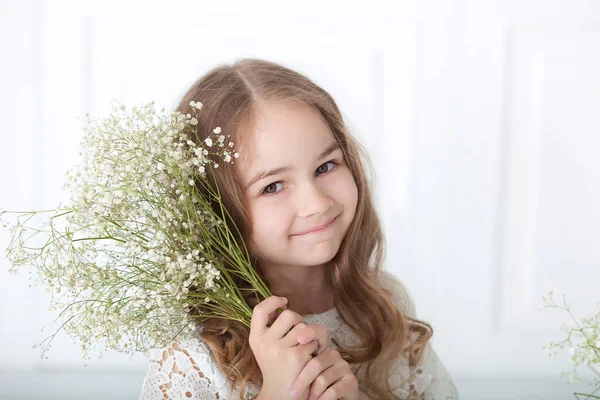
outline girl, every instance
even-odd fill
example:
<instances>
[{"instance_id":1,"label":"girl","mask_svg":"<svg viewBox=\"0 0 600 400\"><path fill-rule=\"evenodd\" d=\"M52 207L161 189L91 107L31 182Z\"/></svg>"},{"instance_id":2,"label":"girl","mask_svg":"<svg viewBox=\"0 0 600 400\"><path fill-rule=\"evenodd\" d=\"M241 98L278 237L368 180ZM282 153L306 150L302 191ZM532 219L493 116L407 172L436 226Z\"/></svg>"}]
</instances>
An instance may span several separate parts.
<instances>
[{"instance_id":1,"label":"girl","mask_svg":"<svg viewBox=\"0 0 600 400\"><path fill-rule=\"evenodd\" d=\"M211 319L198 326L196 339L189 341L173 341L170 347L154 351L139 400L192 398L197 399L253 399L269 400L316 399L324 400L409 399L459 399L454 383L429 343L434 331L429 323L416 319L415 308L401 282L383 268L384 239L361 158L369 162L363 147L349 134L336 103L328 93L303 75L274 63L256 59L243 59L230 66L218 66L196 81L183 97L176 111L192 114L191 101L204 104L198 118L196 143L202 142L211 128L219 125L235 144L239 156L233 164L224 163L206 174L213 185L218 182L224 204L231 214L251 254L252 264L274 294L257 305L250 295L247 300L253 311L250 330L238 321ZM276 309L285 305L287 309L278 316Z\"/></svg>"}]
</instances>

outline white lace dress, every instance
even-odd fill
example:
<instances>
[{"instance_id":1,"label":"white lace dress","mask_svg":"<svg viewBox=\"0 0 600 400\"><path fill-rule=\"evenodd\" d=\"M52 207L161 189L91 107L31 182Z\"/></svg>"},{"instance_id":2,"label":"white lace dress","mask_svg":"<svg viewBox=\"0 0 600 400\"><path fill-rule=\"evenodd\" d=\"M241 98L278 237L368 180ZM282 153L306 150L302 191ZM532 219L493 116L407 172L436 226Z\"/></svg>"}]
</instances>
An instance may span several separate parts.
<instances>
[{"instance_id":1,"label":"white lace dress","mask_svg":"<svg viewBox=\"0 0 600 400\"><path fill-rule=\"evenodd\" d=\"M229 392L229 385L207 346L199 338L173 343L169 348L152 350L149 368L145 377L139 400L164 400L185 399L208 400L225 399ZM436 400L459 399L457 389L451 377L429 342L421 363L414 368L410 368L406 359L401 359L396 363L388 380L390 387L394 388L394 394L400 399L417 399ZM358 343L357 337L341 319L336 309L333 308L323 313L306 315L305 321L308 325L323 324L327 327L329 348L337 348L331 339L345 345ZM407 315L416 318L415 307L401 281L390 273L382 270L381 281L382 286L391 291L396 302ZM252 399L258 395L260 388L250 384L243 396L247 400ZM364 368L360 368L356 378L361 382L363 377ZM234 389L232 399L239 399L239 392Z\"/></svg>"}]
</instances>

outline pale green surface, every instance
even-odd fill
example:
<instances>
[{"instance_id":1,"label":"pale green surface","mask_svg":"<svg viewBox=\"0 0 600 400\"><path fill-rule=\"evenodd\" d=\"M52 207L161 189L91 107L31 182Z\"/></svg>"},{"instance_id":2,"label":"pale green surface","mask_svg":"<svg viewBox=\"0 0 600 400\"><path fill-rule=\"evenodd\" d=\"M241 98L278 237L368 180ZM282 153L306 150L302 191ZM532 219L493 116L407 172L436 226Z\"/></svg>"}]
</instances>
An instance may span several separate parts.
<instances>
[{"instance_id":1,"label":"pale green surface","mask_svg":"<svg viewBox=\"0 0 600 400\"><path fill-rule=\"evenodd\" d=\"M138 368L109 372L75 372L71 371L55 372L42 371L38 373L12 370L0 370L0 400L30 400L35 399L54 400L85 399L109 399L113 400L128 399L137 400L147 370ZM556 377L542 378L511 378L497 379L454 376L461 400L574 400L573 391L589 391L589 384L568 384Z\"/></svg>"},{"instance_id":2,"label":"pale green surface","mask_svg":"<svg viewBox=\"0 0 600 400\"><path fill-rule=\"evenodd\" d=\"M141 389L146 370L132 369L107 373L49 372L45 371L36 373L27 371L0 370L0 400L31 400L35 399L52 400L67 400L71 399L86 400L104 399L117 400L137 400Z\"/></svg>"},{"instance_id":3,"label":"pale green surface","mask_svg":"<svg viewBox=\"0 0 600 400\"><path fill-rule=\"evenodd\" d=\"M577 392L591 393L593 389L590 383L570 384L560 378L558 374L556 376L550 377L528 378L521 377L492 379L488 378L483 379L474 377L457 377L454 379L459 391L460 400L475 400L479 399L494 400L576 400L572 393ZM581 400L586 397L580 397Z\"/></svg>"}]
</instances>

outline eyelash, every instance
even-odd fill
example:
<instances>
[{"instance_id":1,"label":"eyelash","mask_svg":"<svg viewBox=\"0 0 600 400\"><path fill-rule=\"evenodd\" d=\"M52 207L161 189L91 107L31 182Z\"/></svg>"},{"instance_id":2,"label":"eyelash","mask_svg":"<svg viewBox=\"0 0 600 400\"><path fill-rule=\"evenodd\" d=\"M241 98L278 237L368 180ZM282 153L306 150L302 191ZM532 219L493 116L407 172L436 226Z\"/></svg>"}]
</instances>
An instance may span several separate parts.
<instances>
[{"instance_id":1,"label":"eyelash","mask_svg":"<svg viewBox=\"0 0 600 400\"><path fill-rule=\"evenodd\" d=\"M275 192L271 193L265 193L266 188L270 186L278 183L282 183L282 181L277 181L268 185L261 191L261 195L264 196L271 196L276 194L280 192L280 191ZM319 166L319 168L324 165L330 163L334 164L334 166L330 171L327 171L320 174L320 175L327 174L334 171L337 168L335 168L338 164L335 160L330 160Z\"/></svg>"}]
</instances>

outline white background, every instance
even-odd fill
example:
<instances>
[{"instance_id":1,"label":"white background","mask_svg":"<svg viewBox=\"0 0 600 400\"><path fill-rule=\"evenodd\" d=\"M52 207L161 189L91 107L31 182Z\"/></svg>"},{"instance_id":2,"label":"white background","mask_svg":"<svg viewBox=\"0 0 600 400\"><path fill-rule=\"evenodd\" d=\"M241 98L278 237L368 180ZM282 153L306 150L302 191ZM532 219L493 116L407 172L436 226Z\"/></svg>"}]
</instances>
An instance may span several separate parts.
<instances>
[{"instance_id":1,"label":"white background","mask_svg":"<svg viewBox=\"0 0 600 400\"><path fill-rule=\"evenodd\" d=\"M423 0L351 2L340 1L266 2L44 0L1 1L0 11L0 208L12 210L47 209L57 205L64 172L75 162L83 116L104 117L113 96L132 106L151 99L171 110L193 81L215 65L246 57L268 58L304 73L334 95L351 129L368 148L376 169L376 198L387 236L387 267L405 282L416 303L418 317L430 322L435 330L432 343L457 384L462 399L569 399L573 391L590 391L587 385L569 385L559 379L560 370L571 370L567 350L551 359L542 346L565 339L559 325L570 320L565 311L540 310L542 296L551 290L566 294L577 318L591 314L599 298L600 170L600 113L600 2L579 0ZM10 277L4 257L0 261L0 399L137 398L147 366L145 357L108 354L85 367L77 346L64 334L56 336L47 361L29 346L54 332L49 328L39 331L58 315L47 311L49 298L40 287L29 288L27 273ZM0 251L8 246L8 232L1 231ZM581 375L587 383L591 374L582 369Z\"/></svg>"}]
</instances>

